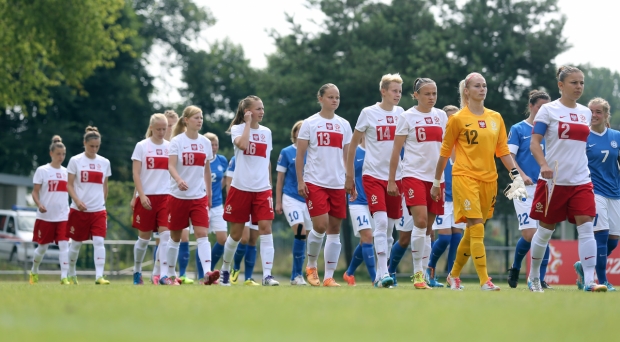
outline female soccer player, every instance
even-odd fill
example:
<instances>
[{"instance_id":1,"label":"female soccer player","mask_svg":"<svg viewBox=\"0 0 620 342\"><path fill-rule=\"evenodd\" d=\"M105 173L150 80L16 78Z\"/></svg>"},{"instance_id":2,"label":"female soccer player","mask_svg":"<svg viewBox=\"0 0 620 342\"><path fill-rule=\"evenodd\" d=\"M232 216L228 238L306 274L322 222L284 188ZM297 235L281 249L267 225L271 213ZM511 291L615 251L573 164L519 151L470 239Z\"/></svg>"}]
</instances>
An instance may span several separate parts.
<instances>
[{"instance_id":1,"label":"female soccer player","mask_svg":"<svg viewBox=\"0 0 620 342\"><path fill-rule=\"evenodd\" d=\"M96 272L96 279L95 284L107 285L111 283L103 277L106 252L104 245L104 240L107 228L105 203L108 191L108 178L112 174L109 160L97 154L101 144L101 136L96 127L88 126L85 131L83 142L85 151L71 158L67 167L68 177L67 190L72 199L71 207L68 219L68 237L72 239L69 250L69 281L73 284L78 284L76 273L76 264L82 242L92 238L94 250L94 261Z\"/></svg>"},{"instance_id":2,"label":"female soccer player","mask_svg":"<svg viewBox=\"0 0 620 342\"><path fill-rule=\"evenodd\" d=\"M59 263L61 271L61 285L68 285L69 281L67 277L68 265L68 248L67 223L69 211L67 185L68 176L67 171L62 165L66 155L66 149L60 137L56 135L52 138L52 142L49 148L51 160L48 164L38 167L33 178L34 185L32 195L34 201L38 208L34 228L33 239L38 245L34 251L32 268L30 274L30 284L38 283L39 266L48 248L50 243L57 242L59 249Z\"/></svg>"},{"instance_id":3,"label":"female soccer player","mask_svg":"<svg viewBox=\"0 0 620 342\"><path fill-rule=\"evenodd\" d=\"M231 224L230 234L225 243L222 268L222 279L219 285L230 286L230 268L233 256L238 246L246 222L250 219L259 226L261 259L263 266L262 286L278 286L279 284L271 274L274 256L273 238L271 227L274 216L271 186L271 166L269 157L272 149L272 143L271 130L260 124L264 116L264 107L261 99L256 96L251 95L240 101L237 111L229 129L235 149L236 165L230 191L227 197L225 206L224 219Z\"/></svg>"},{"instance_id":4,"label":"female soccer player","mask_svg":"<svg viewBox=\"0 0 620 342\"><path fill-rule=\"evenodd\" d=\"M388 245L388 238L391 234L396 222L401 218L402 214L400 186L401 186L401 175L398 169L395 182L397 192L388 194L388 159L394 147L394 139L399 115L404 111L401 107L397 106L402 96L402 78L397 74L385 74L380 81L381 102L363 109L360 114L357 121L347 156L345 190L355 199L354 163L358 145L362 137L365 136L367 153L364 159L363 176L363 186L368 199L368 208L374 220L375 228L373 235L377 259L377 269L376 276L373 280L375 287L389 287L393 286L393 280L388 271L388 259L391 246ZM397 158L402 146L397 151Z\"/></svg>"},{"instance_id":5,"label":"female soccer player","mask_svg":"<svg viewBox=\"0 0 620 342\"><path fill-rule=\"evenodd\" d=\"M599 284L605 285L609 291L616 291L612 284L608 282L606 275L607 258L618 245L620 234L620 172L618 167L619 153L618 145L620 141L620 132L606 127L609 118L610 106L608 102L601 98L594 98L589 102L588 106L592 113L592 116L586 151L588 159L588 164L593 185L596 210L596 214L593 224L594 236L597 247L596 267L595 268ZM578 276L577 286L581 289L584 284L584 271L580 261L574 265Z\"/></svg>"},{"instance_id":6,"label":"female soccer player","mask_svg":"<svg viewBox=\"0 0 620 342\"><path fill-rule=\"evenodd\" d=\"M291 278L291 285L306 285L302 272L306 249L306 239L307 231L312 230L312 222L304 198L300 196L297 190L297 182L295 166L298 133L303 121L299 121L294 124L291 133L291 140L293 144L287 147L282 150L278 159L276 171L278 171L276 187L276 213L280 214L284 213L287 220L293 231L294 236L293 253L293 264Z\"/></svg>"},{"instance_id":7,"label":"female soccer player","mask_svg":"<svg viewBox=\"0 0 620 342\"><path fill-rule=\"evenodd\" d=\"M461 100L461 110L450 118L443 141L431 191L431 195L436 202L441 200L440 182L447 162L456 147L452 186L455 222L467 222L467 227L458 248L455 263L447 278L447 282L453 290L461 290L459 277L462 269L470 256L474 257L474 264L480 280L481 291L496 291L501 289L492 283L487 273L484 243L484 222L493 215L497 189L497 172L493 154L500 158L505 167L509 170L513 183L506 189L505 194L509 199L526 197L525 187L508 149L505 125L500 114L484 107L484 101L487 91L487 86L484 77L478 73L470 73L459 85Z\"/></svg>"},{"instance_id":8,"label":"female soccer player","mask_svg":"<svg viewBox=\"0 0 620 342\"><path fill-rule=\"evenodd\" d=\"M209 217L207 208L211 207L211 201L212 185L210 164L206 162L213 158L212 149L210 141L199 133L203 123L203 115L201 109L195 106L188 106L184 110L181 118L174 127L170 144L168 169L171 177L170 188L170 195L168 203L168 223L170 235L166 253L167 269L162 270L163 275L160 279L160 285L178 285L175 276L175 268L178 256L182 232L188 225L191 220L197 240L198 253L204 270L210 270L211 264L211 247L208 238ZM210 285L219 279L219 271L208 272L204 280L204 285Z\"/></svg>"},{"instance_id":9,"label":"female soccer player","mask_svg":"<svg viewBox=\"0 0 620 342\"><path fill-rule=\"evenodd\" d=\"M518 284L518 280L522 261L530 249L532 238L538 227L538 222L528 216L532 207L533 199L540 168L530 151L530 139L532 135L534 120L538 111L542 105L549 102L550 98L548 94L542 91L534 90L529 93L528 109L529 115L527 119L516 124L511 127L508 139L508 146L512 156L516 162L516 167L523 176L526 189L528 194L526 199L513 199L515 209L519 223L519 230L521 231L522 237L518 240L515 252L513 265L509 270L508 283L511 288L516 288ZM549 258L549 248L547 247L541 266L541 286L544 288L551 288L544 280L545 275ZM544 141L542 141L542 147L544 150Z\"/></svg>"},{"instance_id":10,"label":"female soccer player","mask_svg":"<svg viewBox=\"0 0 620 342\"><path fill-rule=\"evenodd\" d=\"M325 268L325 274L323 286L330 287L340 286L335 280L333 275L338 263L341 247L339 235L341 221L346 218L345 170L346 158L352 134L349 122L334 113L340 102L340 96L338 88L333 84L329 83L322 86L319 90L317 96L321 111L304 120L298 136L298 146L296 158L296 169L298 185L298 193L305 198L310 215L312 217L313 229L308 236L306 277L311 286L320 286L320 281L317 270L317 263L323 239L327 232L327 237L324 250ZM304 167L304 157L306 157L306 162Z\"/></svg>"},{"instance_id":11,"label":"female soccer player","mask_svg":"<svg viewBox=\"0 0 620 342\"><path fill-rule=\"evenodd\" d=\"M139 237L134 247L134 272L133 279L134 285L142 285L142 264L152 233L158 232L161 240L168 242L170 234L168 227L168 215L169 179L168 164L169 142L164 139L167 129L167 118L162 114L153 114L150 119L145 139L137 143L131 158L132 163L133 178L137 192L137 199L134 208L132 226L137 229Z\"/></svg>"},{"instance_id":12,"label":"female soccer player","mask_svg":"<svg viewBox=\"0 0 620 342\"><path fill-rule=\"evenodd\" d=\"M531 152L541 168L530 217L539 221L539 226L532 239L531 254L531 265L528 281L528 288L534 292L543 292L540 276L540 267L549 241L557 224L567 219L577 225L579 241L579 254L584 276L584 291L604 292L608 290L605 285L598 285L594 282L593 275L596 264L596 244L593 231L593 219L596 214L596 208L592 184L588 167L588 158L585 152L590 129L592 113L588 108L577 103L584 90L584 74L577 68L570 66L561 66L557 72L557 79L562 98L543 105L536 116L530 146ZM540 145L544 137L546 145L546 156Z\"/></svg>"},{"instance_id":13,"label":"female soccer player","mask_svg":"<svg viewBox=\"0 0 620 342\"><path fill-rule=\"evenodd\" d=\"M430 189L433 183L434 160L438 159L442 139L448 118L446 113L434 107L437 99L437 88L435 82L428 78L419 78L414 81L413 96L419 103L400 115L395 132L395 136L390 162L388 186L389 193L393 196L398 194L397 173L400 158L399 154L401 149L405 146L405 153L401 162L402 168L402 186L407 208L413 219L414 223L411 232L401 231L399 238L399 244L405 249L400 240L410 240L413 261L414 279L414 289L430 289L425 280L424 273L424 256L430 254L430 234L435 216L443 214L443 197L434 202L430 197ZM424 253L427 248L429 253Z\"/></svg>"}]
</instances>

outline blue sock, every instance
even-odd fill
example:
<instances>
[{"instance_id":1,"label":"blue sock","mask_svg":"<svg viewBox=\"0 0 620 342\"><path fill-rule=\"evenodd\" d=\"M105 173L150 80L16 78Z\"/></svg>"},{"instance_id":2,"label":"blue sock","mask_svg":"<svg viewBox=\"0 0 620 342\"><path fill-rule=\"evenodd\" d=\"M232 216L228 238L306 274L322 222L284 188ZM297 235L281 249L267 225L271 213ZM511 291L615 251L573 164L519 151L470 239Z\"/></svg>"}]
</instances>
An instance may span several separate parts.
<instances>
[{"instance_id":1,"label":"blue sock","mask_svg":"<svg viewBox=\"0 0 620 342\"><path fill-rule=\"evenodd\" d=\"M618 239L608 239L607 244L607 255L609 256L618 245L619 241Z\"/></svg>"},{"instance_id":2,"label":"blue sock","mask_svg":"<svg viewBox=\"0 0 620 342\"><path fill-rule=\"evenodd\" d=\"M245 268L245 278L246 280L252 278L252 276L254 269L256 261L256 255L257 253L256 246L253 246L247 245L245 256L245 264L244 262Z\"/></svg>"},{"instance_id":3,"label":"blue sock","mask_svg":"<svg viewBox=\"0 0 620 342\"><path fill-rule=\"evenodd\" d=\"M396 271L397 267L406 251L407 251L407 248L403 248L397 241L393 246L391 251L389 263L388 272L393 275Z\"/></svg>"},{"instance_id":4,"label":"blue sock","mask_svg":"<svg viewBox=\"0 0 620 342\"><path fill-rule=\"evenodd\" d=\"M198 279L203 279L204 277L204 270L203 270L201 261L198 254L198 249L196 249L195 256Z\"/></svg>"},{"instance_id":5,"label":"blue sock","mask_svg":"<svg viewBox=\"0 0 620 342\"><path fill-rule=\"evenodd\" d=\"M363 244L362 245L362 252L363 256L371 281L374 281L376 278L376 271L375 258L373 244L365 243Z\"/></svg>"},{"instance_id":6,"label":"blue sock","mask_svg":"<svg viewBox=\"0 0 620 342\"><path fill-rule=\"evenodd\" d=\"M544 280L546 273L549 260L549 255L550 251L549 244L547 247L541 263L540 270L540 280Z\"/></svg>"},{"instance_id":7,"label":"blue sock","mask_svg":"<svg viewBox=\"0 0 620 342\"><path fill-rule=\"evenodd\" d=\"M179 275L180 277L185 276L186 270L189 263L189 242L181 242L179 248L178 260L179 266Z\"/></svg>"},{"instance_id":8,"label":"blue sock","mask_svg":"<svg viewBox=\"0 0 620 342\"><path fill-rule=\"evenodd\" d=\"M430 267L435 268L438 260L445 251L450 244L452 235L446 235L440 234L432 247L428 265Z\"/></svg>"},{"instance_id":9,"label":"blue sock","mask_svg":"<svg viewBox=\"0 0 620 342\"><path fill-rule=\"evenodd\" d=\"M363 249L362 245L358 244L355 249L353 255L351 262L346 272L349 275L354 275L355 271L364 260ZM374 282L374 277L373 280Z\"/></svg>"},{"instance_id":10,"label":"blue sock","mask_svg":"<svg viewBox=\"0 0 620 342\"><path fill-rule=\"evenodd\" d=\"M292 280L297 276L302 274L302 269L305 258L306 240L294 239L293 250L293 263L292 267L291 280Z\"/></svg>"},{"instance_id":11,"label":"blue sock","mask_svg":"<svg viewBox=\"0 0 620 342\"><path fill-rule=\"evenodd\" d=\"M234 255L233 269L235 270L239 270L241 262L244 257L246 253L247 245L240 243L239 243L236 251Z\"/></svg>"},{"instance_id":12,"label":"blue sock","mask_svg":"<svg viewBox=\"0 0 620 342\"><path fill-rule=\"evenodd\" d=\"M451 239L449 247L448 255L448 259L446 265L446 271L448 274L450 273L452 268L455 261L457 249L460 242L462 238L462 233L454 233L451 235Z\"/></svg>"},{"instance_id":13,"label":"blue sock","mask_svg":"<svg viewBox=\"0 0 620 342\"><path fill-rule=\"evenodd\" d=\"M531 242L526 241L522 236L518 241L516 247L512 268L519 269L521 269L522 260L523 260L525 256L529 251L531 246ZM542 275L540 279L544 279L542 277Z\"/></svg>"},{"instance_id":14,"label":"blue sock","mask_svg":"<svg viewBox=\"0 0 620 342\"><path fill-rule=\"evenodd\" d=\"M609 237L609 230L601 230L594 234L596 242L597 247L597 251L596 266L595 268L599 284L603 284L607 282L606 272L608 249L607 245Z\"/></svg>"},{"instance_id":15,"label":"blue sock","mask_svg":"<svg viewBox=\"0 0 620 342\"><path fill-rule=\"evenodd\" d=\"M222 256L224 252L224 246L216 242L213 247L211 251L211 270L212 272L215 268L216 264L218 263Z\"/></svg>"}]
</instances>

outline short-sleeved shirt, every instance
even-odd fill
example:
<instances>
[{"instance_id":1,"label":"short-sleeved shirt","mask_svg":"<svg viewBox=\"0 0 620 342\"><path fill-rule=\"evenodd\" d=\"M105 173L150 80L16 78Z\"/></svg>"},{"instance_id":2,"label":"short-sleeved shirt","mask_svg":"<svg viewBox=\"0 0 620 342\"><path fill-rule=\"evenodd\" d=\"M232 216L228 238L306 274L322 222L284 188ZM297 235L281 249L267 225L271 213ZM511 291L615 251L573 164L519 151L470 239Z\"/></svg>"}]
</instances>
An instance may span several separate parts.
<instances>
[{"instance_id":1,"label":"short-sleeved shirt","mask_svg":"<svg viewBox=\"0 0 620 342\"><path fill-rule=\"evenodd\" d=\"M540 172L540 167L533 156L530 150L530 145L533 127L530 123L524 120L511 127L508 137L508 146L511 153L515 154L516 161L522 171L536 183ZM545 146L544 139L541 143L541 147L544 153Z\"/></svg>"},{"instance_id":2,"label":"short-sleeved shirt","mask_svg":"<svg viewBox=\"0 0 620 342\"><path fill-rule=\"evenodd\" d=\"M168 170L169 150L170 143L165 139L161 145L155 145L149 137L137 143L130 159L141 162L140 179L142 184L143 191L145 195L162 195L169 194L170 190L170 175Z\"/></svg>"},{"instance_id":3,"label":"short-sleeved shirt","mask_svg":"<svg viewBox=\"0 0 620 342\"><path fill-rule=\"evenodd\" d=\"M350 143L352 136L352 131L349 122L336 114L332 119L323 118L319 113L313 115L304 121L300 129L298 136L298 140L309 140L303 177L304 181L324 188L339 189L343 189L345 180L345 170L343 156L343 148Z\"/></svg>"},{"instance_id":4,"label":"short-sleeved shirt","mask_svg":"<svg viewBox=\"0 0 620 342\"><path fill-rule=\"evenodd\" d=\"M534 121L543 123L548 126L544 136L546 144L546 154L545 158L550 168L554 170L557 161L558 171L555 177L555 184L566 186L586 184L591 181L588 166L588 159L586 155L586 144L590 133L591 111L585 106L577 104L576 108L569 108L563 105L558 99L542 105L538 112Z\"/></svg>"},{"instance_id":5,"label":"short-sleeved shirt","mask_svg":"<svg viewBox=\"0 0 620 342\"><path fill-rule=\"evenodd\" d=\"M441 148L442 141L448 119L446 113L442 110L433 107L429 113L423 113L413 107L401 114L396 130L396 135L402 136L406 136L404 157L401 163L403 177L411 177L425 181L430 182L434 181L437 162Z\"/></svg>"},{"instance_id":6,"label":"short-sleeved shirt","mask_svg":"<svg viewBox=\"0 0 620 342\"><path fill-rule=\"evenodd\" d=\"M36 218L44 221L53 222L60 222L68 220L69 206L69 197L67 189L68 175L66 168L61 167L57 169L48 164L36 168L32 183L41 185L39 193L39 202L47 209L47 213L41 213L38 209L36 213Z\"/></svg>"},{"instance_id":7,"label":"short-sleeved shirt","mask_svg":"<svg viewBox=\"0 0 620 342\"><path fill-rule=\"evenodd\" d=\"M291 145L282 149L282 150L279 156L277 164L276 171L284 173L283 193L301 202L305 202L305 199L299 195L298 190L298 184L296 174L296 168L295 164L296 156L297 149L295 145Z\"/></svg>"},{"instance_id":8,"label":"short-sleeved shirt","mask_svg":"<svg viewBox=\"0 0 620 342\"><path fill-rule=\"evenodd\" d=\"M111 176L111 169L109 160L97 154L94 159L88 158L85 153L80 153L70 159L67 169L67 173L75 175L74 186L77 197L83 202L87 209L86 212L97 212L105 210L105 203L104 190L103 186L105 179ZM79 210L75 202L71 202L71 208Z\"/></svg>"},{"instance_id":9,"label":"short-sleeved shirt","mask_svg":"<svg viewBox=\"0 0 620 342\"><path fill-rule=\"evenodd\" d=\"M356 186L357 197L355 201L349 203L349 205L368 205L367 200L363 185L363 169L365 164L366 150L359 145L356 150L354 163L355 177L355 188Z\"/></svg>"},{"instance_id":10,"label":"short-sleeved shirt","mask_svg":"<svg viewBox=\"0 0 620 342\"><path fill-rule=\"evenodd\" d=\"M169 155L177 155L176 170L180 177L188 186L187 191L181 191L174 179L170 176L170 195L179 199L199 199L206 196L206 186L204 176L206 162L213 157L211 142L205 137L200 135L195 139L189 138L185 132L171 138Z\"/></svg>"},{"instance_id":11,"label":"short-sleeved shirt","mask_svg":"<svg viewBox=\"0 0 620 342\"><path fill-rule=\"evenodd\" d=\"M249 192L260 192L271 189L269 168L270 158L270 154L272 150L272 139L271 130L265 126L259 125L259 129L250 129L250 134L248 146L245 150L241 150L235 145L234 150L236 163L231 186L237 189ZM231 134L233 145L236 138L242 136L246 123L237 125L233 125L231 129Z\"/></svg>"},{"instance_id":12,"label":"short-sleeved shirt","mask_svg":"<svg viewBox=\"0 0 620 342\"><path fill-rule=\"evenodd\" d=\"M355 130L365 133L366 141L366 152L363 173L378 179L387 181L389 174L389 168L385 165L389 165L399 115L404 111L402 107L395 106L392 111L384 111L377 102L375 105L364 108L359 115ZM402 179L400 168L397 168L395 180Z\"/></svg>"},{"instance_id":13,"label":"short-sleeved shirt","mask_svg":"<svg viewBox=\"0 0 620 342\"><path fill-rule=\"evenodd\" d=\"M452 189L452 174L453 164L454 164L451 158L448 158L445 169L444 170L444 174L445 197L445 201L448 202L452 202L453 200Z\"/></svg>"},{"instance_id":14,"label":"short-sleeved shirt","mask_svg":"<svg viewBox=\"0 0 620 342\"><path fill-rule=\"evenodd\" d=\"M587 147L586 152L588 159L588 164L594 189L594 193L610 199L620 199L620 172L618 164L620 137L620 132L612 129L606 129L602 134L597 132L591 131L587 141Z\"/></svg>"},{"instance_id":15,"label":"short-sleeved shirt","mask_svg":"<svg viewBox=\"0 0 620 342\"><path fill-rule=\"evenodd\" d=\"M453 166L452 176L466 176L482 182L492 182L497 180L497 171L494 156L501 157L511 154L507 144L507 135L503 119L498 112L485 108L482 115L474 115L467 106L449 118L441 150L441 157L450 158L453 148L455 148L455 162Z\"/></svg>"},{"instance_id":16,"label":"short-sleeved shirt","mask_svg":"<svg viewBox=\"0 0 620 342\"><path fill-rule=\"evenodd\" d=\"M216 207L223 204L222 187L222 181L225 176L226 169L228 165L227 159L222 155L216 155L215 158L210 161L211 176L212 186L212 207Z\"/></svg>"},{"instance_id":17,"label":"short-sleeved shirt","mask_svg":"<svg viewBox=\"0 0 620 342\"><path fill-rule=\"evenodd\" d=\"M228 167L226 171L226 177L232 178L233 177L236 163L236 159L233 155L229 162Z\"/></svg>"}]
</instances>

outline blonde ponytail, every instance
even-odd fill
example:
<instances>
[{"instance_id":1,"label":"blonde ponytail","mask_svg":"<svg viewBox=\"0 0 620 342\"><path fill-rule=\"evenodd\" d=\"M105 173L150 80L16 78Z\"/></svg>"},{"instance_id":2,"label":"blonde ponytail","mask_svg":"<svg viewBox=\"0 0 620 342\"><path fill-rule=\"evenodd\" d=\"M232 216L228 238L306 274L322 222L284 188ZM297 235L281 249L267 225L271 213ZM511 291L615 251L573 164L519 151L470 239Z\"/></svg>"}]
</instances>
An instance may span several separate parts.
<instances>
[{"instance_id":1,"label":"blonde ponytail","mask_svg":"<svg viewBox=\"0 0 620 342\"><path fill-rule=\"evenodd\" d=\"M460 104L460 109L462 109L468 106L469 102L468 95L465 94L465 85L466 81L465 80L461 80L459 84Z\"/></svg>"},{"instance_id":2,"label":"blonde ponytail","mask_svg":"<svg viewBox=\"0 0 620 342\"><path fill-rule=\"evenodd\" d=\"M193 106L189 106L184 109L181 117L178 121L173 128L172 135L172 137L174 137L182 133L183 133L187 130L187 126L186 119L188 119L197 114L202 114L202 110L196 106L191 105Z\"/></svg>"},{"instance_id":3,"label":"blonde ponytail","mask_svg":"<svg viewBox=\"0 0 620 342\"><path fill-rule=\"evenodd\" d=\"M156 113L150 116L149 125L148 127L145 136L145 138L149 138L153 136L152 127L155 123L157 121L163 121L167 123L167 119L165 115L160 113Z\"/></svg>"}]
</instances>

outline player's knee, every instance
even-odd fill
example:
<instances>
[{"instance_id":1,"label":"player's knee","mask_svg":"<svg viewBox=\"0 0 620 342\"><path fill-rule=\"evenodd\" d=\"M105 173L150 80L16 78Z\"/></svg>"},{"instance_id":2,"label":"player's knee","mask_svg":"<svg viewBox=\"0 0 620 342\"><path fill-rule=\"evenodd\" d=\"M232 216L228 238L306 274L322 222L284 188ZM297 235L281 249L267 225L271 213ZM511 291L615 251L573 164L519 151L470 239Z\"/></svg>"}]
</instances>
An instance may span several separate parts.
<instances>
[{"instance_id":1,"label":"player's knee","mask_svg":"<svg viewBox=\"0 0 620 342\"><path fill-rule=\"evenodd\" d=\"M388 227L388 220L387 213L385 212L381 211L379 212L375 212L373 216L373 219L375 223L375 232L379 232L379 234L386 233L387 233Z\"/></svg>"},{"instance_id":2,"label":"player's knee","mask_svg":"<svg viewBox=\"0 0 620 342\"><path fill-rule=\"evenodd\" d=\"M475 224L466 229L470 230L469 231L471 239L476 238L484 238L484 225L480 223L481 224Z\"/></svg>"},{"instance_id":3,"label":"player's knee","mask_svg":"<svg viewBox=\"0 0 620 342\"><path fill-rule=\"evenodd\" d=\"M39 252L40 253L44 254L48 250L49 244L39 244L37 248Z\"/></svg>"},{"instance_id":4,"label":"player's knee","mask_svg":"<svg viewBox=\"0 0 620 342\"><path fill-rule=\"evenodd\" d=\"M295 239L300 240L304 240L306 239L306 235L304 230L304 226L302 224L298 224L296 228L296 233L294 236Z\"/></svg>"},{"instance_id":5,"label":"player's knee","mask_svg":"<svg viewBox=\"0 0 620 342\"><path fill-rule=\"evenodd\" d=\"M402 232L401 231L398 242L401 247L406 249L409 245L411 240L411 234L406 234Z\"/></svg>"},{"instance_id":6,"label":"player's knee","mask_svg":"<svg viewBox=\"0 0 620 342\"><path fill-rule=\"evenodd\" d=\"M68 241L58 241L58 245L59 249L60 252L64 252L68 251Z\"/></svg>"},{"instance_id":7,"label":"player's knee","mask_svg":"<svg viewBox=\"0 0 620 342\"><path fill-rule=\"evenodd\" d=\"M100 247L104 247L104 238L99 236L93 236L92 240L93 242L93 246L96 248Z\"/></svg>"}]
</instances>

